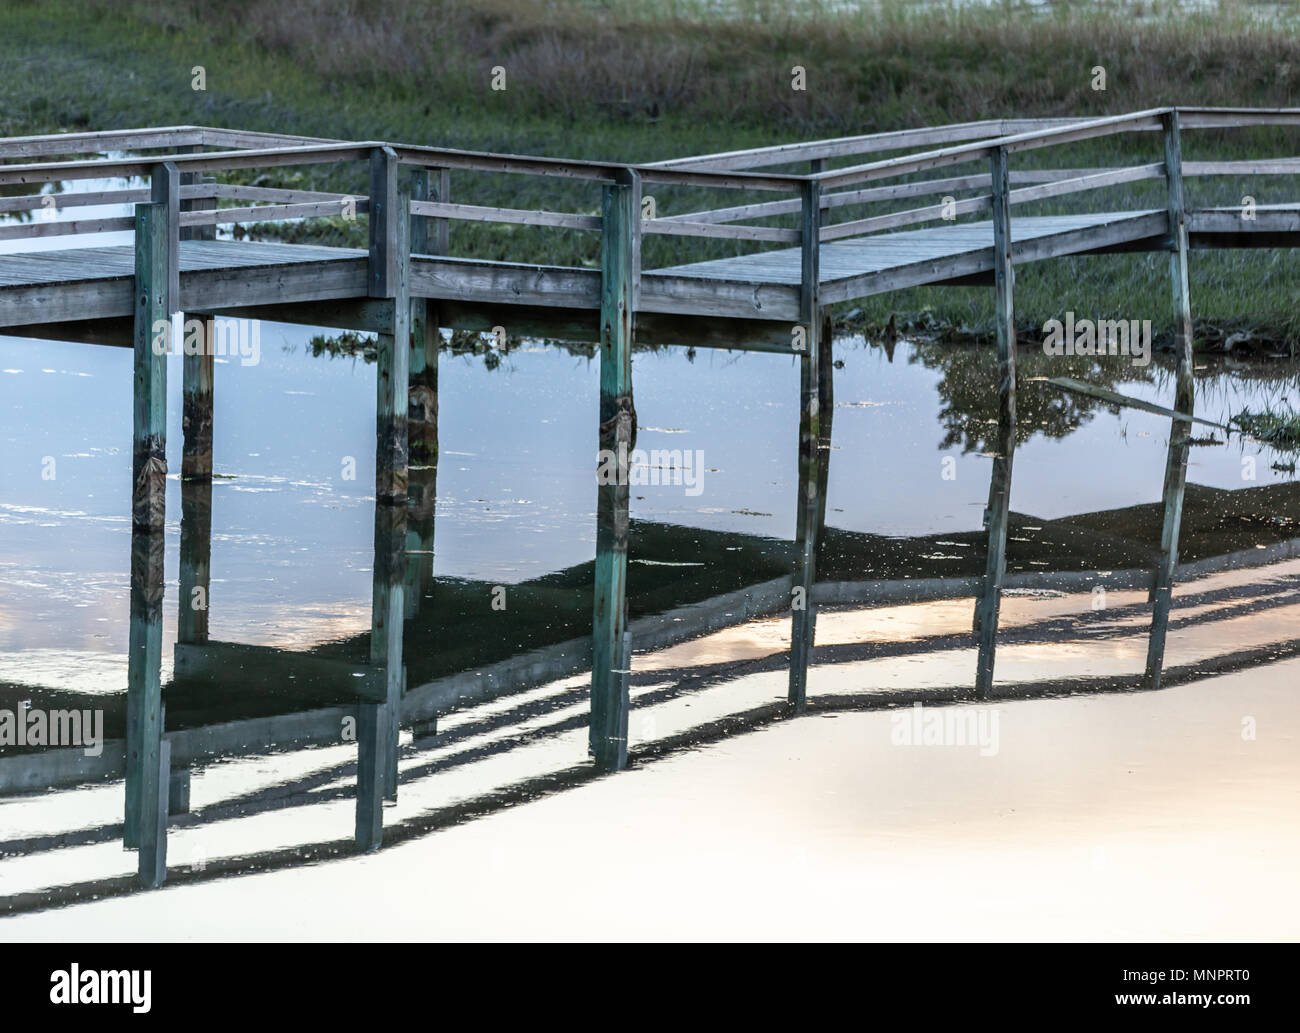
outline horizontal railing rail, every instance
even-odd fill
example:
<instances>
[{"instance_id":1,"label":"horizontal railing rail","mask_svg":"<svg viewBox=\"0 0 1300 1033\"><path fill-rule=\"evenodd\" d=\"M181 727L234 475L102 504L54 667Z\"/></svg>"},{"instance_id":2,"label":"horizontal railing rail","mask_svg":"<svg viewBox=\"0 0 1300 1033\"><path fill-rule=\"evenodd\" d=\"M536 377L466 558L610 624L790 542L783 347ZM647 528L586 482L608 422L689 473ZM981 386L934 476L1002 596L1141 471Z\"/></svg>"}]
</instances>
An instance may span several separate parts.
<instances>
[{"instance_id":1,"label":"horizontal railing rail","mask_svg":"<svg viewBox=\"0 0 1300 1033\"><path fill-rule=\"evenodd\" d=\"M1081 118L1044 118L1040 119L997 119L877 133L802 143L778 145L675 159L651 163L651 167L681 169L744 169L807 161L819 161L934 144L1000 137L1013 133L1085 121Z\"/></svg>"},{"instance_id":2,"label":"horizontal railing rail","mask_svg":"<svg viewBox=\"0 0 1300 1033\"><path fill-rule=\"evenodd\" d=\"M979 142L898 157L846 168L819 173L812 176L826 189L986 159L997 150L1004 150L1010 153L1107 136L1120 131L1148 131L1160 129L1160 116L1171 109L1152 109L1119 116L1115 116L1025 133L1019 133Z\"/></svg>"},{"instance_id":3,"label":"horizontal railing rail","mask_svg":"<svg viewBox=\"0 0 1300 1033\"><path fill-rule=\"evenodd\" d=\"M445 177L435 196L410 202L411 215L434 220L444 241L446 224L455 220L600 232L602 220L597 214L450 202L445 184L448 171L534 176L611 185L633 172L643 184L799 194L791 198L653 216L640 220L640 234L786 245L802 243L803 228L753 223L801 213L812 181L819 214L846 207L944 195L944 201L835 223L817 218L819 240L826 242L991 210L992 193L957 198L949 195L990 189L989 172L916 179L906 178L988 158L997 151L1013 153L1126 133L1160 130L1163 118L1176 109L1183 129L1235 129L1259 126L1300 126L1300 109L1162 108L1099 118L994 119L732 151L642 164L627 164L301 136L190 125L7 138L0 147L0 186L57 184L95 178L148 178L163 156L134 152L171 149L165 158L182 173L180 228L368 214L368 198L332 192L195 181L207 174L252 169L367 161L378 148L390 147L400 165L434 171ZM1010 172L1008 204L1017 205L1164 177L1163 161L1143 165L1084 169L1035 169ZM147 187L92 191L67 190L0 198L0 215L146 202ZM0 240L131 230L131 218L45 218L0 227ZM1300 157L1184 162L1182 177L1300 175ZM938 144L946 146L808 174L775 174L756 169L807 161L816 169L825 161ZM215 206L220 200L253 202L242 206Z\"/></svg>"}]
</instances>

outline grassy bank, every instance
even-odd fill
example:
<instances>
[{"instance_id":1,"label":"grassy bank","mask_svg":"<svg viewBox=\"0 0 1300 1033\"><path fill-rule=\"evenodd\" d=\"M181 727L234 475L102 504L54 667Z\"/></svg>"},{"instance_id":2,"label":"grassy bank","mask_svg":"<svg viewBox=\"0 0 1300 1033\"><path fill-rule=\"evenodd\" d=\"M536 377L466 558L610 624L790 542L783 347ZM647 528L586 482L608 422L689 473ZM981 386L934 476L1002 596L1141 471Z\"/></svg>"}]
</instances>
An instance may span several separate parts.
<instances>
[{"instance_id":1,"label":"grassy bank","mask_svg":"<svg viewBox=\"0 0 1300 1033\"><path fill-rule=\"evenodd\" d=\"M1227 5L1205 16L1151 4L1057 4L1045 12L1015 4L955 8L885 3L867 12L842 13L813 0L792 4L747 0L717 6L694 2L358 0L349 3L291 0L73 2L52 0L0 6L0 133L19 133L186 123L637 162L768 143L1002 116L1107 114L1158 105L1290 106L1300 92L1300 32L1290 4L1272 22L1256 22L1248 5ZM1169 322L1164 256L1106 256L1023 267L1018 280L1017 311L1028 329L1065 310ZM1300 338L1296 261L1290 252L1196 254L1192 286L1195 315L1218 327L1243 320L1272 341ZM597 249L594 234L459 224L452 237L458 254L590 265ZM991 318L990 291L967 288L911 291L871 300L853 316L862 325L883 325L891 314L984 332ZM595 212L599 196L587 186L557 196L554 185L520 177L454 177L456 200ZM1024 162L1080 166L1157 160L1157 140L1126 137L1026 156ZM1262 181L1197 180L1190 186L1193 204L1237 204L1247 192L1263 204L1300 198L1297 179L1271 176ZM1189 159L1297 153L1284 134L1188 134ZM277 182L361 190L360 171L321 166L277 174ZM648 241L648 266L729 252L721 242L694 251L679 237ZM1139 183L1096 196L1105 207L1162 206L1157 186ZM661 191L660 213L737 203L738 196ZM1026 214L1069 210L1069 200L1023 208ZM791 89L791 69L804 67L808 89ZM1106 68L1106 90L1092 89L1094 66ZM192 90L194 66L203 66L207 89ZM504 69L506 89L492 90L493 69Z\"/></svg>"}]
</instances>

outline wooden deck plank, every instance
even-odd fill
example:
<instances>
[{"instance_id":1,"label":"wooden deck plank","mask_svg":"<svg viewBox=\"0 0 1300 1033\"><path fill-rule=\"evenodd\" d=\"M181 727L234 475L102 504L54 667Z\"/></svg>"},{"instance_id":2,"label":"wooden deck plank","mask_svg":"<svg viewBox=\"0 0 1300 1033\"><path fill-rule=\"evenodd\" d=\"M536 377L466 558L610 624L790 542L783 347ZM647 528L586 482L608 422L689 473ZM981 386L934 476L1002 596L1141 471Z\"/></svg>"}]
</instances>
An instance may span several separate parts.
<instances>
[{"instance_id":1,"label":"wooden deck plank","mask_svg":"<svg viewBox=\"0 0 1300 1033\"><path fill-rule=\"evenodd\" d=\"M993 224L987 221L871 235L821 245L821 282L826 283L906 266L917 262L950 258L993 247ZM735 279L798 285L800 277L800 252L797 247L665 268L656 273L705 278L724 277ZM1129 221L1151 213L1146 211L1012 218L1012 246L1046 237L1077 232Z\"/></svg>"},{"instance_id":2,"label":"wooden deck plank","mask_svg":"<svg viewBox=\"0 0 1300 1033\"><path fill-rule=\"evenodd\" d=\"M180 242L181 305L191 311L365 297L366 250L270 242L193 240ZM957 223L845 239L820 246L823 303L836 303L895 289L978 274L992 269L992 222ZM117 318L130 314L134 248L128 244L0 254L0 327ZM799 319L800 248L784 248L642 272L641 311L674 315L795 322ZM411 296L465 304L530 306L579 312L599 310L598 270L418 254L411 261ZM1011 218L1012 247L1017 262L1126 246L1159 248L1158 212L1137 211ZM1235 208L1188 213L1193 242L1231 237L1232 246L1279 246L1300 243L1300 218L1290 206L1265 206L1256 223L1241 219Z\"/></svg>"}]
</instances>

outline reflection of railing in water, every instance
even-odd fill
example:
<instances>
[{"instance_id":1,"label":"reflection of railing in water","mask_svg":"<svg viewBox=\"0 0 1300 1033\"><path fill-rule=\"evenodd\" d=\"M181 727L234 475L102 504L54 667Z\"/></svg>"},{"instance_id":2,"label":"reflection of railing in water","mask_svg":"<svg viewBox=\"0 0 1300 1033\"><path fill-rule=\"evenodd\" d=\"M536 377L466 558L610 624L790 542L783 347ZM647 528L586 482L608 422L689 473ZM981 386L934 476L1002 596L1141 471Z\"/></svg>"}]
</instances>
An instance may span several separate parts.
<instances>
[{"instance_id":1,"label":"reflection of railing in water","mask_svg":"<svg viewBox=\"0 0 1300 1033\"><path fill-rule=\"evenodd\" d=\"M141 847L141 874L149 885L163 877L167 812L174 826L187 805L188 767L207 758L253 753L294 743L339 744L341 720L361 713L360 705L302 716L302 729L294 731L296 715L245 724L237 732L230 726L164 734L160 710L156 720L136 718L136 728L145 727L133 769L128 765L128 841ZM137 533L132 572L133 617L131 695L137 709L156 697L161 657L161 620L162 557L160 537ZM513 684L469 698L446 682L417 687L401 701L401 722L424 741L404 750L407 755L428 747L429 719L571 674L589 663L590 653L572 652L560 662L563 650L554 650L550 666L540 656L500 665L519 677ZM178 674L208 655L194 628L207 614L191 605L193 588L205 588L209 558L211 482L198 479L183 481L182 582L191 588L180 597L181 635L191 640L178 643ZM648 630L658 625L662 631L656 640L653 631L637 644L647 652L715 629L734 627L757 615L781 613L791 585L787 578L769 584L748 612L738 611L742 592L698 603L693 621L674 620L671 614L644 620ZM813 595L819 603L880 605L891 602L968 596L980 584L977 577L879 583L820 583ZM383 667L366 668L265 647L246 647L266 665L339 683L369 673L373 695L386 690ZM1029 587L1088 592L1099 582L1113 592L1152 583L1150 571L1110 571L1104 578L1093 571L1010 575L1007 588ZM951 634L905 643L819 646L817 662L828 665L886 655L908 655L965 648L967 636ZM1181 573L1184 577L1271 563L1300 555L1300 541L1279 541L1275 546L1220 558L1209 557ZM367 751L364 738L358 744L358 765L370 764L372 808L396 765L395 739L372 736L372 742L395 752ZM399 581L416 582L427 575L427 548L400 562L400 576L387 572L375 576L377 606L392 607L391 587ZM1045 622L1003 635L1003 644L1061 641L1088 615ZM1287 604L1295 586L1283 584L1272 590L1234 594L1251 596L1220 616ZM969 698L969 690L958 687L914 693L894 691L862 700L864 706L917 699L937 700ZM734 665L718 664L681 671L695 691L742 673ZM376 572L386 570L382 549L391 548L392 536L384 521L396 507L378 508ZM1132 688L1133 677L1075 680L1068 683L1070 690ZM1065 683L1054 681L1036 685L1010 684L999 689L999 696L1060 691ZM234 669L232 647L221 643L208 658L215 667L225 664L227 677L250 677ZM1091 617L1116 621L1140 616L1143 608L1132 602ZM786 663L779 652L743 669L779 672ZM582 699L581 691L569 688L557 700L570 705ZM363 821L373 820L365 797L358 798L358 813ZM632 683L663 680L665 671L637 676ZM587 719L574 715L564 719L566 728L581 727ZM412 528L431 546L432 526ZM1187 610L1204 604L1201 597L1187 597L1182 604ZM207 753L196 755L196 744L211 735ZM1112 630L1099 636L1102 641L1132 631L1131 622L1126 632ZM1214 600L1230 604L1233 591L1220 591ZM240 810L233 804L217 812L236 817ZM351 768L365 787L365 766ZM654 697L637 696L637 707L654 703ZM1203 625L1210 618L1191 616L1183 621ZM449 742L445 728L436 740L441 748ZM28 759L18 756L3 763L7 767ZM733 723L737 729L754 725L747 719ZM176 769L169 770L168 753L176 757ZM529 713L527 703L511 712ZM408 642L405 648L420 649L420 642ZM498 726L507 719L499 716L491 721ZM764 710L761 723L773 717ZM111 764L111 749L103 760ZM1204 675L1207 664L1196 667Z\"/></svg>"},{"instance_id":2,"label":"reflection of railing in water","mask_svg":"<svg viewBox=\"0 0 1300 1033\"><path fill-rule=\"evenodd\" d=\"M289 320L327 319L378 334L375 554L369 658L366 664L319 663L315 670L351 695L358 745L355 843L365 850L380 844L383 800L396 797L399 725L436 718L439 704L404 693L402 618L411 616L432 569L411 570L408 555L431 555L433 483L418 467L436 465L437 332L446 310L471 323L501 305L590 332L598 309L601 362L598 445L613 455L631 446L635 432L631 354L636 325L670 321L667 274L694 306L710 291L718 312L688 310L687 315L725 317L741 330L761 330L750 350L790 352L777 342L796 323L801 337L798 514L792 574L782 584L791 618L787 700L792 712L804 710L816 622L818 553L823 536L832 402L828 303L916 282L987 282L990 266L997 299L999 438L988 504L988 560L976 611L977 697L992 696L999 613L1005 574L1016 422L1012 260L1139 245L1171 253L1178 365L1175 409L1190 416L1192 379L1187 281L1188 215L1182 194L1180 116L1197 127L1295 123L1298 113L1161 110L1041 128L1003 125L952 127L633 167L187 129L101 136L99 146L172 147L175 159L53 163L0 168L0 182L44 182L110 174L150 176L149 192L110 191L112 201L141 201L133 220L18 228L8 236L44 236L134 228L136 389L130 663L125 759L127 844L140 849L140 877L150 886L164 878L167 812L184 794L184 776L172 777L160 679L166 361L149 347L152 329L181 306L180 241L204 241L217 223L343 213L351 203L369 216L370 248L343 271L364 265L365 289L356 296L347 285L316 291L309 272L297 274L301 294L241 309L231 287L195 307L211 326L212 313L233 311ZM958 188L951 180L830 194L832 189L987 159L989 176L968 177L964 187L990 186L990 195L959 202L961 212L992 211L992 261L977 247L940 272L918 273L919 263L822 275L823 244L941 217L933 207L831 225L822 215L833 207ZM598 772L626 765L632 641L627 610L629 491L624 478L598 487L589 746ZM472 271L443 298L427 259L446 254L446 227L452 218L601 230L598 304L585 295L594 278L574 270L535 269L539 289L521 294L520 280L482 285ZM178 666L238 655L208 640L206 613L192 606L210 587L213 355L185 355L182 581ZM725 276L639 268L643 233L798 244L796 280L760 276L738 288ZM604 186L601 217L448 204L447 168L591 180ZM1012 204L1161 177L1167 185L1167 211L1136 213L1012 245ZM1014 152L1130 131L1163 131L1165 161L1124 170L1088 170L1015 192L1007 158ZM1167 464L1161 546L1152 581L1153 616L1146 679L1153 688L1160 683L1186 481L1188 424L1174 419ZM367 199L211 185L201 174L218 169L368 160L371 182ZM798 199L656 219L642 219L642 181L799 192ZM974 139L974 143L805 176L773 176L719 171L850 155L902 145ZM1296 163L1206 163L1186 174L1295 173ZM799 229L725 225L747 219L797 213ZM1199 212L1201 233L1240 236L1217 212ZM1277 242L1295 229L1273 211L1257 241ZM272 202L259 209L215 210L220 197ZM43 141L10 154L60 153L57 142ZM209 142L251 150L218 154L192 153ZM408 523L408 501L418 494L423 515ZM54 321L75 319L77 295Z\"/></svg>"},{"instance_id":3,"label":"reflection of railing in water","mask_svg":"<svg viewBox=\"0 0 1300 1033\"><path fill-rule=\"evenodd\" d=\"M510 782L475 779L469 792L433 793L433 806L403 815L385 831L386 841L401 841L585 782L598 774L592 765L575 764L577 740L587 725L582 684L571 678L540 694L519 695L494 707L469 709L439 730L438 737L401 746L403 788L430 784L546 742L556 745ZM776 643L749 657L659 660L632 677L635 709L653 714L678 701L689 701L702 716L680 731L674 726L646 741L644 731L633 755L638 766L685 748L716 741L779 721L788 711L769 700L771 681L784 673L785 653ZM1218 638L1217 629L1246 618L1253 623L1300 607L1300 576L1293 561L1275 576L1262 569L1254 578L1216 576L1201 589L1180 598L1183 655L1170 673L1169 685L1296 653L1297 642L1274 635L1262 652L1257 642L1236 643L1224 651L1187 655L1188 644ZM206 802L190 813L171 816L173 834L222 827L236 820L340 805L352 799L356 764L337 744L308 771L267 758L270 783L214 799L211 790L202 793ZM1045 619L1029 608L1013 615L1001 639L1003 648L1037 650L1070 642L1089 644L1094 657L1113 654L1119 644L1140 644L1145 606L1135 596L1097 612L1087 607L1088 578L1076 578L1074 586L1082 602ZM915 662L970 650L970 637L950 615L920 622L927 629L920 638L849 640L844 627L831 625L828 643L818 647L817 670L833 675L836 669L900 660ZM187 882L347 855L357 848L352 841L328 836L331 823L316 823L307 836L324 831L329 838L308 841L284 840L280 847L248 847L196 865L185 857L168 874ZM809 701L810 713L831 713L970 699L969 687L957 681L912 688L856 689L877 681L840 677L838 689L824 681ZM1069 676L1043 681L1013 679L999 688L1000 698L1131 689L1141 674L1109 674L1082 656L1070 665ZM28 910L83 898L130 892L135 881L105 874L95 877L93 861L74 881L0 899L0 911ZM0 855L33 855L109 842L123 834L123 826L105 824L0 841ZM710 697L765 674L770 689L724 699L725 706L710 705Z\"/></svg>"}]
</instances>

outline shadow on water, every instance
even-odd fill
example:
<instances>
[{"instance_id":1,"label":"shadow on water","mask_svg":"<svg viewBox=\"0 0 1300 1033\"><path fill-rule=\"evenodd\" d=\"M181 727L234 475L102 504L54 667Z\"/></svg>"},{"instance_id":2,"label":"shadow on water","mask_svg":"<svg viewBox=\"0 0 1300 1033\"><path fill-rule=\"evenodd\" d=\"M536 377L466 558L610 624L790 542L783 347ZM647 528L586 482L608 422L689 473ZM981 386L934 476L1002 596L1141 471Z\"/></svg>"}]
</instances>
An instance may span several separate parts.
<instances>
[{"instance_id":1,"label":"shadow on water","mask_svg":"<svg viewBox=\"0 0 1300 1033\"><path fill-rule=\"evenodd\" d=\"M380 826L387 846L599 778L588 756L596 518L585 455L590 364L585 356L526 346L499 357L444 357L442 452L437 464L412 468L406 507L377 507L306 477L246 496L266 467L231 455L232 478L174 480L180 527L131 535L131 548L102 561L115 570L129 554L129 599L106 593L128 618L124 679L41 676L60 651L42 638L51 610L5 607L3 651L23 677L0 682L0 706L13 713L103 712L102 752L12 742L0 749L0 911L12 912L356 854L369 845L360 830ZM637 353L641 444L706 452L707 487L694 497L672 483L632 485L627 533L630 672L629 763L637 766L787 719L793 506L807 492L796 457L798 418L786 359ZM811 713L973 700L972 615L985 565L984 497L1000 431L988 351L904 342L889 354L851 339L836 342L835 386L822 424L816 640L807 677ZM1062 369L1023 353L996 695L1001 698L1143 688L1154 570L1160 561L1169 420L1056 390L1034 378L1063 373L1157 403L1173 393L1166 365ZM1182 511L1175 608L1162 629L1164 686L1295 654L1300 603L1300 490L1259 445L1227 438L1195 447ZM112 517L93 502L73 516L65 497L53 519L19 483L3 514L28 552L3 555L6 595L23 600L22 581L49 586L53 570L102 569L89 526ZM1200 369L1196 412L1220 423L1229 409L1295 392L1295 367ZM321 565L331 556L368 581L369 605L338 608L329 585L226 575L273 563ZM284 379L337 408L374 381L358 361L347 381ZM575 448L511 454L499 414L515 419L512 434L549 434ZM324 553L308 527L342 508L352 544ZM470 440L450 429L496 391L508 396ZM509 557L529 553L529 533L545 539L531 554L572 561L522 570ZM345 364L347 356L304 358L293 345L270 363ZM239 401L232 424L265 410L267 398ZM0 341L16 369L27 343ZM546 497L534 508L507 505L525 492ZM385 696L392 671L400 671L401 701ZM259 609L258 593L281 593L276 608ZM277 422L249 458L276 443ZM121 543L128 519L106 540ZM241 424L240 443L259 438Z\"/></svg>"}]
</instances>

